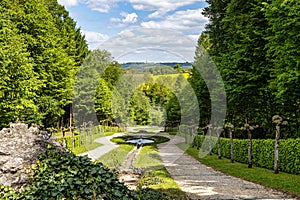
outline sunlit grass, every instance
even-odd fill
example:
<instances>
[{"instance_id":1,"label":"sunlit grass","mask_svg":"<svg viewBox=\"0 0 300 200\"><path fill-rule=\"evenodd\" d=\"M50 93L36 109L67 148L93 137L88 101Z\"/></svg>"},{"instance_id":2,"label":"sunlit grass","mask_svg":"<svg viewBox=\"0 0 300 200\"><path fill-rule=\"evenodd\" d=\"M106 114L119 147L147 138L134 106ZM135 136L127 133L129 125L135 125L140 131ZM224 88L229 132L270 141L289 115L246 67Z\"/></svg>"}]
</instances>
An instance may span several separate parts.
<instances>
[{"instance_id":1,"label":"sunlit grass","mask_svg":"<svg viewBox=\"0 0 300 200\"><path fill-rule=\"evenodd\" d=\"M85 152L92 150L101 146L103 146L103 144L94 141L98 138L109 136L110 136L116 133L114 132L103 132L105 133L101 133L93 134L92 137L92 143L86 143L86 136L83 137L83 144L79 146L75 146L75 147L72 151L72 146L68 146L68 149L71 151L76 155L78 155ZM68 138L72 138L70 137L68 137ZM67 136L66 138L67 140Z\"/></svg>"},{"instance_id":2,"label":"sunlit grass","mask_svg":"<svg viewBox=\"0 0 300 200\"><path fill-rule=\"evenodd\" d=\"M105 154L95 161L98 162L102 162L106 167L113 168L111 167L115 168L121 166L125 159L127 155L134 147L134 145L124 144L109 152Z\"/></svg>"},{"instance_id":3,"label":"sunlit grass","mask_svg":"<svg viewBox=\"0 0 300 200\"><path fill-rule=\"evenodd\" d=\"M143 146L141 150L134 163L134 166L137 167L155 167L162 166L162 161L161 161L159 153L157 152L157 148L153 146Z\"/></svg>"},{"instance_id":4,"label":"sunlit grass","mask_svg":"<svg viewBox=\"0 0 300 200\"><path fill-rule=\"evenodd\" d=\"M140 167L147 168L142 177L139 181L138 186L141 187L148 187L153 189L158 190L164 193L171 199L187 199L185 193L183 192L172 178L164 166L157 149L156 145L151 146L144 146L141 150L134 163L134 167Z\"/></svg>"},{"instance_id":5,"label":"sunlit grass","mask_svg":"<svg viewBox=\"0 0 300 200\"><path fill-rule=\"evenodd\" d=\"M74 150L70 150L76 155L79 155L80 154L88 151L99 147L104 145L96 142L93 142L93 143L86 145L82 145L74 148Z\"/></svg>"}]
</instances>

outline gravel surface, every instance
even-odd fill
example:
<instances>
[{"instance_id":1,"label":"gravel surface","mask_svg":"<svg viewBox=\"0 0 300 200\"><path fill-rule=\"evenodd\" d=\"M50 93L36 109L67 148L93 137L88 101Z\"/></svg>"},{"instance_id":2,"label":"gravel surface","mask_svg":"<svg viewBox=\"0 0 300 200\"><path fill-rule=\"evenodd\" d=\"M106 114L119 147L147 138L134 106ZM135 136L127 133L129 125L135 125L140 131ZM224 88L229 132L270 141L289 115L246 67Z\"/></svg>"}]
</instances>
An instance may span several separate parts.
<instances>
[{"instance_id":1,"label":"gravel surface","mask_svg":"<svg viewBox=\"0 0 300 200\"><path fill-rule=\"evenodd\" d=\"M176 144L184 141L184 138L177 136L171 136L167 134L159 133L157 134L171 138L169 142L158 145L158 149L164 164L170 174L179 186L187 195L191 199L197 199L201 200L212 199L245 199L249 200L256 199L300 199L300 198L294 198L282 192L247 181L221 173L201 163L176 146ZM98 139L96 141L105 145L80 155L87 155L94 160L100 157L104 154L118 146L111 142L109 139L118 135L114 135L112 136ZM135 188L138 177L133 177L132 174L123 175L119 178L126 182L132 182L132 188ZM133 129L130 131L134 132L137 131Z\"/></svg>"},{"instance_id":2,"label":"gravel surface","mask_svg":"<svg viewBox=\"0 0 300 200\"><path fill-rule=\"evenodd\" d=\"M170 142L159 145L159 151L164 164L170 174L183 191L187 193L188 197L192 199L202 199L200 200L209 199L296 199L281 192L247 181L221 173L201 163L192 157L184 153L184 151L177 147L175 144L181 142L185 139L178 137L170 140Z\"/></svg>"}]
</instances>

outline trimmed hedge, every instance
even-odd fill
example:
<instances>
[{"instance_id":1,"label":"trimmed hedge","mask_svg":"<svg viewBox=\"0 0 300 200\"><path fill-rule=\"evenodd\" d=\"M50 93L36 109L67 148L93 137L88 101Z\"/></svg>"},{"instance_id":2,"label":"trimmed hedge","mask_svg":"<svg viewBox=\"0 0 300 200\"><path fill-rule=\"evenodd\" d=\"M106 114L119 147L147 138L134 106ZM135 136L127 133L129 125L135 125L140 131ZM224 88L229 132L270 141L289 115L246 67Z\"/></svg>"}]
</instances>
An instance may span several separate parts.
<instances>
[{"instance_id":1,"label":"trimmed hedge","mask_svg":"<svg viewBox=\"0 0 300 200\"><path fill-rule=\"evenodd\" d=\"M294 174L300 174L300 138L295 139L280 140L279 151L279 170L283 172ZM253 165L264 168L271 169L271 171L274 167L274 152L275 140L269 139L252 139L253 151ZM234 157L235 161L242 163L248 163L248 139L234 139ZM221 155L226 158L230 158L230 139L226 138L221 138ZM213 153L217 154L217 144L213 148ZM200 144L202 144L202 136L199 135Z\"/></svg>"}]
</instances>

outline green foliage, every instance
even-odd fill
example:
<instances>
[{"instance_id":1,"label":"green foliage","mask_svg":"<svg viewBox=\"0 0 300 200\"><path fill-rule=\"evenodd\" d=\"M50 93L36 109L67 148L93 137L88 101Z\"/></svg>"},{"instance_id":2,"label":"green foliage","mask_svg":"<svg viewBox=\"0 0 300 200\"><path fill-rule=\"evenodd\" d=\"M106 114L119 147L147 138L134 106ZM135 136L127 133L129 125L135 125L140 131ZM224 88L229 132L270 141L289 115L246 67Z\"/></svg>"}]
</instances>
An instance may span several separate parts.
<instances>
[{"instance_id":1,"label":"green foliage","mask_svg":"<svg viewBox=\"0 0 300 200\"><path fill-rule=\"evenodd\" d=\"M69 105L71 101L71 93L76 73L88 51L86 42L73 20L68 15L68 13L63 6L59 5L56 0L23 0L13 1L3 0L0 5L1 16L0 25L0 63L1 65L0 74L2 78L0 82L0 108L2 112L0 123L0 127L5 127L8 123L19 119L28 123L33 123L42 124L47 127L56 125L63 120L65 122L61 117L65 117L64 113L69 111Z\"/></svg>"},{"instance_id":2,"label":"green foliage","mask_svg":"<svg viewBox=\"0 0 300 200\"><path fill-rule=\"evenodd\" d=\"M1 186L0 191L1 198L14 199L123 199L134 200L159 198L157 199L166 199L164 195L152 189L141 189L137 191L130 191L124 184L119 182L116 174L112 172L101 163L94 163L87 157L77 157L71 153L61 153L54 149L48 149L45 155L40 155L40 160L34 172L34 174L29 184L18 192L6 187Z\"/></svg>"},{"instance_id":3,"label":"green foliage","mask_svg":"<svg viewBox=\"0 0 300 200\"><path fill-rule=\"evenodd\" d=\"M13 21L13 17L19 10L11 10L1 6L0 7L0 74L1 78L0 83L0 110L2 111L0 115L0 127L6 127L8 123L14 121L18 118L25 121L30 122L39 121L39 116L38 109L33 100L36 96L37 88L38 88L37 75L34 71L34 65L33 61L30 57L30 53L28 52L25 38L21 35L16 25Z\"/></svg>"},{"instance_id":4,"label":"green foliage","mask_svg":"<svg viewBox=\"0 0 300 200\"><path fill-rule=\"evenodd\" d=\"M300 104L299 100L300 88L300 74L299 42L300 38L299 33L300 26L299 22L300 18L300 5L299 1L295 0L283 1L285 0L275 0L264 4L265 15L269 25L268 34L266 38L268 42L267 46L267 57L273 65L271 72L270 88L274 91L278 108L278 113L282 113L283 117L289 121L290 133L295 133L299 128L300 117L299 108ZM291 135L288 137L299 137L299 132L296 136Z\"/></svg>"},{"instance_id":5,"label":"green foliage","mask_svg":"<svg viewBox=\"0 0 300 200\"><path fill-rule=\"evenodd\" d=\"M195 55L195 60L190 80L192 85L196 92L199 102L201 113L201 117L200 126L206 126L209 122L210 106L212 98L207 92L207 82L203 82L203 78L195 70L201 63L205 66L204 72L208 71L209 67L209 63L205 63L205 56L200 48L207 50L209 54L221 73L226 91L228 105L226 121L230 122L236 127L240 127L244 124L246 119L254 121L259 124L260 128L255 133L255 138L272 138L273 128L271 117L279 112L289 123L286 133L282 136L285 138L295 138L299 136L298 132L300 123L299 102L299 62L299 20L300 6L299 1L295 0L288 1L282 0L269 1L259 0L248 1L246 0L207 0L209 6L205 8L203 14L211 20L206 27L206 31L200 36ZM237 133L236 135L243 139L243 135Z\"/></svg>"},{"instance_id":6,"label":"green foliage","mask_svg":"<svg viewBox=\"0 0 300 200\"><path fill-rule=\"evenodd\" d=\"M280 140L279 153L279 170L283 172L294 174L300 174L300 142L300 138L294 139ZM270 169L274 169L274 151L275 141L270 139L252 139L253 157L253 165L264 168ZM247 152L248 146L248 141L244 139L245 140L239 139L234 139L234 157L235 161L246 164L248 161L248 156ZM230 139L226 138L221 138L221 156L230 159ZM217 148L216 145L213 149L213 153L217 154ZM202 141L202 136L198 136L201 143Z\"/></svg>"},{"instance_id":7,"label":"green foliage","mask_svg":"<svg viewBox=\"0 0 300 200\"><path fill-rule=\"evenodd\" d=\"M149 98L145 96L145 94L141 91L138 90L133 93L133 94L130 101L130 111L132 120L138 125L146 125L150 123L150 118L149 114L150 110L150 103Z\"/></svg>"},{"instance_id":8,"label":"green foliage","mask_svg":"<svg viewBox=\"0 0 300 200\"><path fill-rule=\"evenodd\" d=\"M18 192L12 188L11 187L7 187L2 185L0 187L0 195L1 199L17 199L18 197Z\"/></svg>"}]
</instances>

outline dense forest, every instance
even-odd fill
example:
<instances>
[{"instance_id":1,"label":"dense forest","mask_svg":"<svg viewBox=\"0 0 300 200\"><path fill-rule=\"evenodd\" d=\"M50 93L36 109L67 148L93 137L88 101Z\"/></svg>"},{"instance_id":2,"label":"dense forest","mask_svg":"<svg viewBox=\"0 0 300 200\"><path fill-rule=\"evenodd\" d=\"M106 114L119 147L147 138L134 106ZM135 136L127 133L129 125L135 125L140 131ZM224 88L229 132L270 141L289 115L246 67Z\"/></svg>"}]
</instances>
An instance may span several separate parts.
<instances>
[{"instance_id":1,"label":"dense forest","mask_svg":"<svg viewBox=\"0 0 300 200\"><path fill-rule=\"evenodd\" d=\"M210 21L205 30L199 38L191 77L190 81L197 92L201 113L200 126L206 126L211 117L210 96L207 89L207 85L197 70L205 62L203 52L208 52L221 74L225 86L227 99L227 108L226 123L232 123L237 130L246 123L260 126L255 131L254 137L259 138L266 138L273 137L274 126L272 123L272 116L277 114L283 117L289 124L285 129L283 137L300 137L300 131L299 129L300 121L300 48L299 44L300 38L300 2L297 0L242 0L207 0L209 7L205 8L203 14L208 17ZM247 137L241 131L237 131L236 137Z\"/></svg>"},{"instance_id":2,"label":"dense forest","mask_svg":"<svg viewBox=\"0 0 300 200\"><path fill-rule=\"evenodd\" d=\"M68 13L63 6L59 5L56 0L1 0L0 5L0 77L0 127L5 127L11 122L19 120L31 123L43 124L45 126L51 126L63 123L69 112L72 99L72 86L74 82L75 76L81 64L89 51L84 36L82 36L73 19L69 17Z\"/></svg>"}]
</instances>

